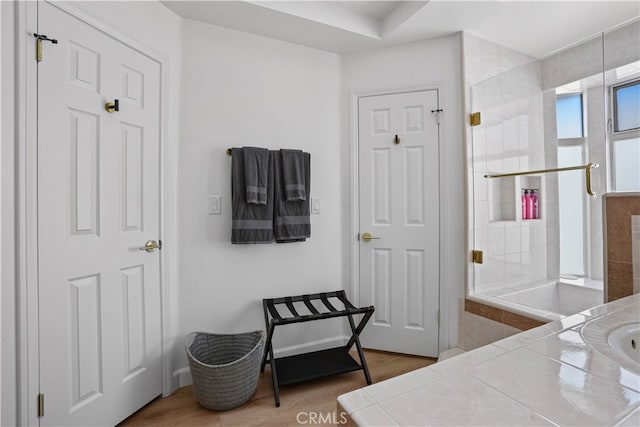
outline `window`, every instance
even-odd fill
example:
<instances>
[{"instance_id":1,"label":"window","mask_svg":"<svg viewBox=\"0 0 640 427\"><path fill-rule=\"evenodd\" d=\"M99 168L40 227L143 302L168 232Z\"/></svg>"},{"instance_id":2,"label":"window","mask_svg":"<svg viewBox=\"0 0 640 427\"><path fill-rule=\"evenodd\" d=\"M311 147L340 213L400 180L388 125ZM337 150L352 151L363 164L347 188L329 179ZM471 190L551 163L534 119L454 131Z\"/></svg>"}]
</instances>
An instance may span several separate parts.
<instances>
[{"instance_id":1,"label":"window","mask_svg":"<svg viewBox=\"0 0 640 427\"><path fill-rule=\"evenodd\" d=\"M640 129L640 81L637 80L617 86L612 87L613 101L613 118L614 132L622 132L636 129Z\"/></svg>"},{"instance_id":2,"label":"window","mask_svg":"<svg viewBox=\"0 0 640 427\"><path fill-rule=\"evenodd\" d=\"M615 185L615 191L640 191L640 138L631 138L627 139L622 139L613 141L613 162L614 166L612 175Z\"/></svg>"},{"instance_id":3,"label":"window","mask_svg":"<svg viewBox=\"0 0 640 427\"><path fill-rule=\"evenodd\" d=\"M584 244L584 184L583 171L567 171L558 174L558 184L560 260L560 274L565 276L569 275L581 276L585 275ZM558 167L567 167L583 164L583 149L581 145L558 146Z\"/></svg>"},{"instance_id":4,"label":"window","mask_svg":"<svg viewBox=\"0 0 640 427\"><path fill-rule=\"evenodd\" d=\"M562 172L558 174L559 232L559 272L562 277L584 276L586 272L585 263L585 211L583 170ZM584 163L583 154L585 143L584 121L583 119L585 98L582 93L564 93L556 95L556 120L558 144L557 159L558 167L567 167L580 165ZM580 84L577 88L567 87L567 89L580 90Z\"/></svg>"},{"instance_id":5,"label":"window","mask_svg":"<svg viewBox=\"0 0 640 427\"><path fill-rule=\"evenodd\" d=\"M568 95L562 95L557 97L556 105L557 123L557 136L559 139L574 138L580 138L584 137L583 115L583 105L582 94L570 94Z\"/></svg>"},{"instance_id":6,"label":"window","mask_svg":"<svg viewBox=\"0 0 640 427\"><path fill-rule=\"evenodd\" d=\"M612 190L617 191L640 191L640 78L631 81L612 86L611 93L612 116L609 128L610 132L609 136L612 161L611 177L612 181Z\"/></svg>"}]
</instances>

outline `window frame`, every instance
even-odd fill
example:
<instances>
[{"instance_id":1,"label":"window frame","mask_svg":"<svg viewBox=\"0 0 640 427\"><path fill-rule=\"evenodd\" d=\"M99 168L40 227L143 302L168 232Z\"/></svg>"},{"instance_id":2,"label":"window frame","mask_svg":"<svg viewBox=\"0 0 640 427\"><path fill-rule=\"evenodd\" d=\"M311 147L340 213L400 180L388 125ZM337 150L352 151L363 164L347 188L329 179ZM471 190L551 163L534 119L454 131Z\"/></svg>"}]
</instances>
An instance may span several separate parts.
<instances>
[{"instance_id":1,"label":"window frame","mask_svg":"<svg viewBox=\"0 0 640 427\"><path fill-rule=\"evenodd\" d=\"M615 93L619 88L631 86L636 84L640 84L640 77L637 76L613 83L609 85L607 92L609 98L608 102L610 106L610 116L608 117L606 129L608 135L607 148L609 159L608 163L609 189L613 192L622 192L617 187L615 170L616 168L615 162L614 147L616 142L629 139L640 138L640 127L621 131L615 131L617 114L616 101Z\"/></svg>"},{"instance_id":2,"label":"window frame","mask_svg":"<svg viewBox=\"0 0 640 427\"><path fill-rule=\"evenodd\" d=\"M617 99L617 92L621 89L632 86L640 86L640 78L637 77L610 85L609 90L611 105L611 116L609 126L609 133L612 135L616 135L635 132L640 134L640 126L634 128L622 130L617 129L618 125L617 120L618 116ZM629 139L627 138L619 138L622 139Z\"/></svg>"}]
</instances>

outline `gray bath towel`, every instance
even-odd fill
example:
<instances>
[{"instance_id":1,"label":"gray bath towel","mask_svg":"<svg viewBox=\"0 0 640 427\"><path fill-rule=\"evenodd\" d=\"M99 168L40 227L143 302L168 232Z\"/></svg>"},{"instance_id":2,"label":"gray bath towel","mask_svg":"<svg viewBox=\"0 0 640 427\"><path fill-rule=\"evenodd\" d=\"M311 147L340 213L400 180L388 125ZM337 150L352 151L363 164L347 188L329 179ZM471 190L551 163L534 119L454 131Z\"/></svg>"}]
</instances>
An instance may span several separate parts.
<instances>
[{"instance_id":1,"label":"gray bath towel","mask_svg":"<svg viewBox=\"0 0 640 427\"><path fill-rule=\"evenodd\" d=\"M305 185L305 174L304 153L300 150L295 150L281 149L282 157L282 176L286 201L302 201L307 200L307 192Z\"/></svg>"},{"instance_id":2,"label":"gray bath towel","mask_svg":"<svg viewBox=\"0 0 640 427\"><path fill-rule=\"evenodd\" d=\"M309 200L304 200L286 201L284 182L282 172L282 157L281 152L271 152L274 159L274 184L275 188L274 195L274 224L273 229L276 242L281 243L305 241L306 238L310 237L311 226L310 221L310 205ZM305 193L308 197L310 193L310 153L303 153L303 173L305 185Z\"/></svg>"},{"instance_id":3,"label":"gray bath towel","mask_svg":"<svg viewBox=\"0 0 640 427\"><path fill-rule=\"evenodd\" d=\"M268 152L268 165L266 204L260 205L246 203L246 192L243 149L238 148L232 148L232 223L231 242L235 244L268 243L273 241L274 188L273 160L274 156Z\"/></svg>"},{"instance_id":4,"label":"gray bath towel","mask_svg":"<svg viewBox=\"0 0 640 427\"><path fill-rule=\"evenodd\" d=\"M269 154L268 149L252 147L243 147L244 167L244 172L246 191L246 202L250 204L267 205L267 183L269 164Z\"/></svg>"}]
</instances>

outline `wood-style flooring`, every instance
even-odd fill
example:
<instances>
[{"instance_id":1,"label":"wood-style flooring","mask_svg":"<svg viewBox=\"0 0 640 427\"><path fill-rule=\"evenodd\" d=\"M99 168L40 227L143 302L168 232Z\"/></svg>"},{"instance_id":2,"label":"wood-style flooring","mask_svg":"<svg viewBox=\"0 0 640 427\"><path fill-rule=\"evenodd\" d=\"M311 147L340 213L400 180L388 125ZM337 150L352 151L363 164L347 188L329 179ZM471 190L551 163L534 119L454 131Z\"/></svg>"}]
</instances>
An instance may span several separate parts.
<instances>
[{"instance_id":1,"label":"wood-style flooring","mask_svg":"<svg viewBox=\"0 0 640 427\"><path fill-rule=\"evenodd\" d=\"M340 422L340 415L336 413L336 400L339 395L366 386L363 371L358 371L305 383L280 388L281 407L275 408L269 366L259 379L256 393L246 404L232 410L221 412L210 411L199 406L194 400L190 386L181 388L169 397L156 399L124 421L120 426L283 426L306 425L332 425ZM365 350L365 356L374 383L435 363L435 359L369 350Z\"/></svg>"}]
</instances>

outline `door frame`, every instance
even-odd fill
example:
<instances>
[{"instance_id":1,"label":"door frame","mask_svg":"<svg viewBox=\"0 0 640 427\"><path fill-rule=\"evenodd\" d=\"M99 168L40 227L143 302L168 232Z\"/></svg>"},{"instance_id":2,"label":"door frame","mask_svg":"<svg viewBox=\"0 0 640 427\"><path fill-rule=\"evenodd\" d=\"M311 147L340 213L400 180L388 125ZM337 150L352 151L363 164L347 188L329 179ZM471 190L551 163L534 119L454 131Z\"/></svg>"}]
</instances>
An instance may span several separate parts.
<instances>
[{"instance_id":1,"label":"door frame","mask_svg":"<svg viewBox=\"0 0 640 427\"><path fill-rule=\"evenodd\" d=\"M360 303L360 271L359 251L360 247L358 236L360 229L359 156L359 115L359 99L363 97L398 94L422 91L437 90L438 108L442 108L441 104L443 87L443 83L431 83L420 86L400 88L363 90L350 91L350 148L351 162L350 167L351 207L350 229L351 281L351 297L358 307ZM448 349L449 339L449 323L444 320L449 318L449 303L450 291L443 281L447 275L444 269L447 264L447 257L445 235L444 188L443 184L446 177L444 173L443 138L443 122L444 114L441 114L438 129L438 168L439 186L438 190L439 206L439 279L438 283L439 297L438 352Z\"/></svg>"},{"instance_id":2,"label":"door frame","mask_svg":"<svg viewBox=\"0 0 640 427\"><path fill-rule=\"evenodd\" d=\"M35 2L17 2L16 39L17 44L16 73L16 181L16 307L17 364L16 375L17 425L38 425L36 398L39 392L38 289L37 167L37 64L34 57L35 46L33 33L37 33L38 17L38 5L44 0ZM170 296L177 269L175 252L169 248L175 243L176 219L169 214L177 199L171 183L176 181L177 171L169 159L168 121L169 61L166 56L112 28L70 4L46 1L49 3L110 37L158 63L160 68L160 233L159 238L171 244L160 251L161 335L162 394L166 396L175 390L172 371L173 338L171 332L170 314L172 310Z\"/></svg>"}]
</instances>

